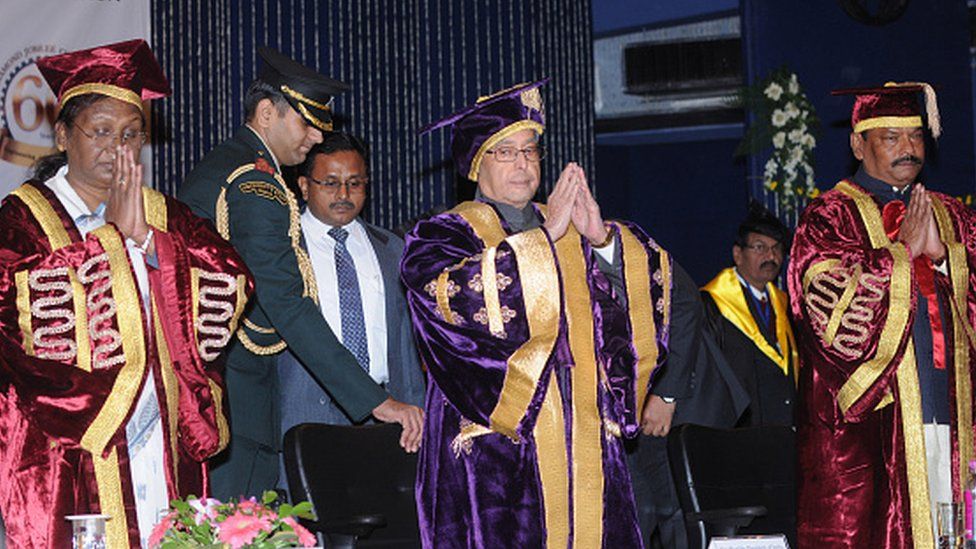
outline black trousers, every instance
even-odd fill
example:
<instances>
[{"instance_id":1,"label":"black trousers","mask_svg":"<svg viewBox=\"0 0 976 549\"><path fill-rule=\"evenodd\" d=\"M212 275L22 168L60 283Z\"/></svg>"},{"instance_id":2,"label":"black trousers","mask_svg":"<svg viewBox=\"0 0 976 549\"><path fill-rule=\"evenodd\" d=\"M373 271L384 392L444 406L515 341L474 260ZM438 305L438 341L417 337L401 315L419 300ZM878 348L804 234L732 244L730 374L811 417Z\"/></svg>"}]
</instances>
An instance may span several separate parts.
<instances>
[{"instance_id":1,"label":"black trousers","mask_svg":"<svg viewBox=\"0 0 976 549\"><path fill-rule=\"evenodd\" d=\"M631 477L639 524L645 548L684 549L688 546L683 517L677 497L667 457L667 438L639 435L636 439L626 441L627 462Z\"/></svg>"}]
</instances>

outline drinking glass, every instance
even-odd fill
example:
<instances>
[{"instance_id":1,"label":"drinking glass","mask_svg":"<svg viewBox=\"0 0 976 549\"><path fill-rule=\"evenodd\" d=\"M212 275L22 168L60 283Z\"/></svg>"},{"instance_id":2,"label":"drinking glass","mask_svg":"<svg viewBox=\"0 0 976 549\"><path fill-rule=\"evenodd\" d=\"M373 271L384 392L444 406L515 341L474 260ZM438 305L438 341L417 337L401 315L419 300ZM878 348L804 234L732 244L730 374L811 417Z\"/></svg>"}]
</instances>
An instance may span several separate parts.
<instances>
[{"instance_id":1,"label":"drinking glass","mask_svg":"<svg viewBox=\"0 0 976 549\"><path fill-rule=\"evenodd\" d=\"M87 514L85 515L72 515L64 517L72 523L72 549L106 549L106 522L109 518L109 515L95 514Z\"/></svg>"},{"instance_id":2,"label":"drinking glass","mask_svg":"<svg viewBox=\"0 0 976 549\"><path fill-rule=\"evenodd\" d=\"M963 525L962 506L954 503L938 503L937 508L938 549L958 549L963 547L963 533L964 529Z\"/></svg>"}]
</instances>

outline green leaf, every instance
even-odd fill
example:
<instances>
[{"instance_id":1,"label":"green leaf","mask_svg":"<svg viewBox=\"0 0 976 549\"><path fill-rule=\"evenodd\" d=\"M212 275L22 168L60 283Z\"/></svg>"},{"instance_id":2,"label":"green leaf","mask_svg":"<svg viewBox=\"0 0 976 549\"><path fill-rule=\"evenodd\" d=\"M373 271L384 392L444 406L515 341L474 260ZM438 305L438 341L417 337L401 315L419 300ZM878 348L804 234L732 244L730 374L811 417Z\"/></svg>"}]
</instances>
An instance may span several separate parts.
<instances>
[{"instance_id":1,"label":"green leaf","mask_svg":"<svg viewBox=\"0 0 976 549\"><path fill-rule=\"evenodd\" d=\"M313 508L311 503L307 501L303 501L293 506L292 511L292 516L313 520L315 519L315 515L313 511Z\"/></svg>"}]
</instances>

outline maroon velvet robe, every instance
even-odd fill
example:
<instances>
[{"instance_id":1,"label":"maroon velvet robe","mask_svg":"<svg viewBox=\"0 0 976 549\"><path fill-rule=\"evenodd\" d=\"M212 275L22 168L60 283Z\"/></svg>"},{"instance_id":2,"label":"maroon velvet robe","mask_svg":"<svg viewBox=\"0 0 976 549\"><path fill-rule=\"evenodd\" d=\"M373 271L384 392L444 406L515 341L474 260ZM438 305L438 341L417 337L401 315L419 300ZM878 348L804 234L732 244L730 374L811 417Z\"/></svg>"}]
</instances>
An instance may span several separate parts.
<instances>
[{"instance_id":1,"label":"maroon velvet robe","mask_svg":"<svg viewBox=\"0 0 976 549\"><path fill-rule=\"evenodd\" d=\"M148 375L154 376L163 427L167 488L172 498L205 492L204 460L227 445L229 432L223 408L224 393L218 358L252 289L250 275L234 250L182 204L155 191L144 189L146 219L153 228L158 268L149 267L152 319L147 316L121 233L110 223L90 232L84 240L53 192L42 183L27 182L5 199L0 213L0 506L10 547L70 547L70 527L65 514L108 513L107 545L114 548L140 544L124 429Z\"/></svg>"},{"instance_id":2,"label":"maroon velvet robe","mask_svg":"<svg viewBox=\"0 0 976 549\"><path fill-rule=\"evenodd\" d=\"M425 430L418 477L418 506L424 547L641 547L631 487L620 436L634 436L653 369L663 359L670 307L670 259L637 227L617 223L627 306L613 296L610 282L598 268L589 244L572 229L555 244L542 227L511 235L489 204L470 202L422 223L407 237L402 269L421 356L429 372Z\"/></svg>"},{"instance_id":3,"label":"maroon velvet robe","mask_svg":"<svg viewBox=\"0 0 976 549\"><path fill-rule=\"evenodd\" d=\"M905 246L886 236L880 209L873 197L851 181L843 181L807 207L797 228L788 275L793 319L800 353L798 428L798 536L801 547L933 547L933 541L918 373L915 361L912 328L916 305L915 267ZM973 458L973 330L976 302L971 289L976 285L976 225L973 213L951 197L932 192L935 217L948 253L948 276L935 274L940 301L949 305L944 330L948 352L949 399L952 419L952 486L957 502L969 460Z\"/></svg>"}]
</instances>

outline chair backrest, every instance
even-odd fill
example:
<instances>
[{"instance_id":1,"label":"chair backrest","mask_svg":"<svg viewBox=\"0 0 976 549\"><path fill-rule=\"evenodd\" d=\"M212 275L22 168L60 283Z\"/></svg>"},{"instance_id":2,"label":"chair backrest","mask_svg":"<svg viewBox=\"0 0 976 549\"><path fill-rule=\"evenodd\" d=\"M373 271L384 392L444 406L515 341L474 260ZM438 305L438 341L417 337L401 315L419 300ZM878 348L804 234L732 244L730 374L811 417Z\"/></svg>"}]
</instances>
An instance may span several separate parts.
<instances>
[{"instance_id":1,"label":"chair backrest","mask_svg":"<svg viewBox=\"0 0 976 549\"><path fill-rule=\"evenodd\" d=\"M291 428L284 437L284 456L289 488L293 501L307 500L313 504L319 524L353 515L383 515L387 525L377 529L367 537L357 540L356 547L420 547L420 541L415 496L417 454L407 454L399 445L401 429L396 423L361 426L348 426L305 423Z\"/></svg>"},{"instance_id":2,"label":"chair backrest","mask_svg":"<svg viewBox=\"0 0 976 549\"><path fill-rule=\"evenodd\" d=\"M686 423L671 431L668 437L668 456L681 508L686 514L714 510L753 506L765 506L767 515L755 518L750 525L739 530L740 534L785 534L792 547L796 547L795 438L792 427L768 426L739 429L716 429ZM705 523L686 520L690 547L705 547L708 540Z\"/></svg>"}]
</instances>

